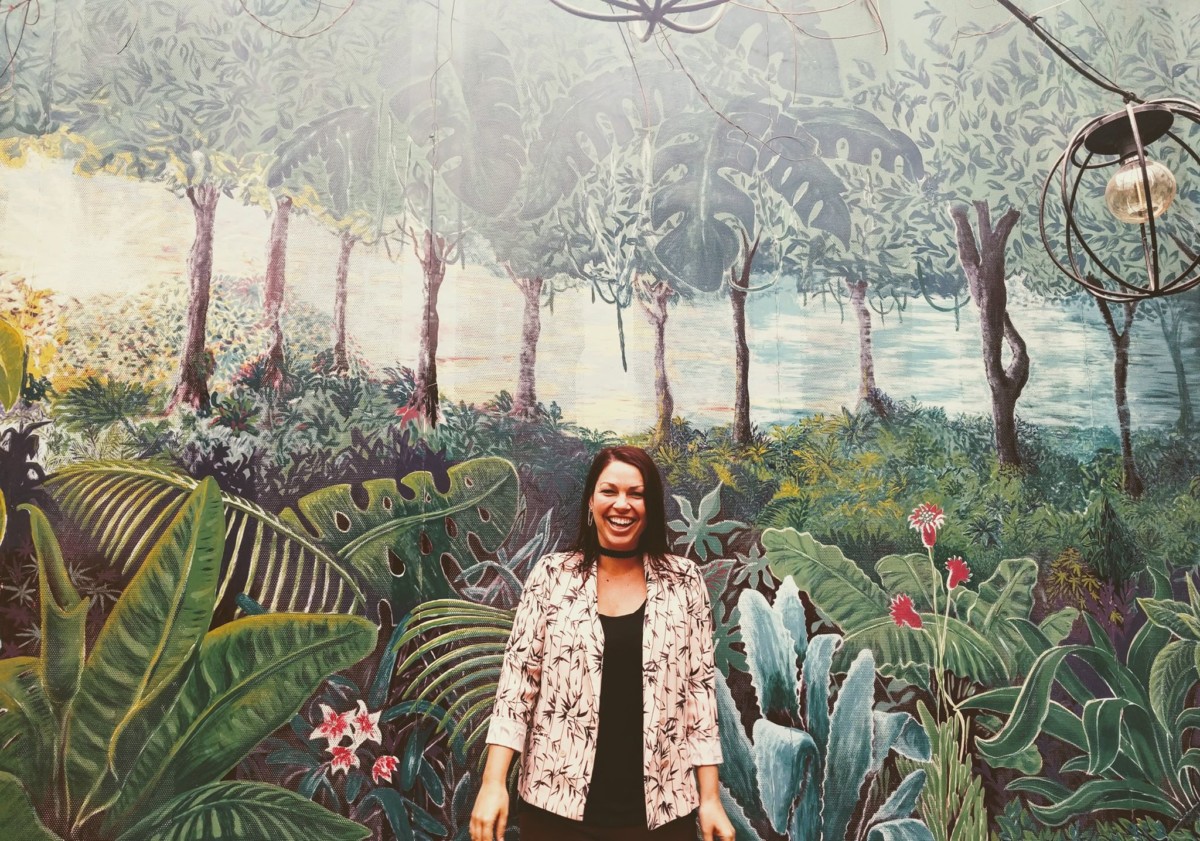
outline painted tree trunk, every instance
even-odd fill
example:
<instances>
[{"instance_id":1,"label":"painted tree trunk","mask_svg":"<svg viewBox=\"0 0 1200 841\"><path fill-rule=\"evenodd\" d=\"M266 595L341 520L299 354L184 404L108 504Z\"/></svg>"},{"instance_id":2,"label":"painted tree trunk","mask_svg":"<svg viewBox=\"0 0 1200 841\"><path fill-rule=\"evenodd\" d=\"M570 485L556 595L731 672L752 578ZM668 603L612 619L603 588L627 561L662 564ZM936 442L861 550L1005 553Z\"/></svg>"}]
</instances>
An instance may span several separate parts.
<instances>
[{"instance_id":1,"label":"painted tree trunk","mask_svg":"<svg viewBox=\"0 0 1200 841\"><path fill-rule=\"evenodd\" d=\"M1160 304L1159 313L1159 321L1173 366L1176 379L1179 404L1179 416L1176 428L1181 432L1188 433L1194 427L1194 417L1189 385L1187 381L1186 368L1183 357L1181 337L1182 331L1182 319L1178 308Z\"/></svg>"},{"instance_id":2,"label":"painted tree trunk","mask_svg":"<svg viewBox=\"0 0 1200 841\"><path fill-rule=\"evenodd\" d=\"M991 394L997 456L1001 465L1020 466L1015 414L1016 404L1028 380L1029 358L1025 342L1016 329L1007 311L1007 294L1005 272L1005 251L1007 241L1020 215L1016 209L1009 208L993 228L987 202L974 202L978 224L978 241L967 215L967 206L953 204L949 211L955 227L959 259L966 276L971 295L980 311L981 341L985 373ZM1006 344L1011 357L1007 367L1003 361L1003 349Z\"/></svg>"},{"instance_id":3,"label":"painted tree trunk","mask_svg":"<svg viewBox=\"0 0 1200 841\"><path fill-rule=\"evenodd\" d=\"M340 240L340 249L335 278L335 293L333 317L333 370L340 375L349 372L346 332L346 311L348 276L351 252L358 239L349 232L342 232Z\"/></svg>"},{"instance_id":4,"label":"painted tree trunk","mask_svg":"<svg viewBox=\"0 0 1200 841\"><path fill-rule=\"evenodd\" d=\"M273 214L267 254L264 300L265 320L271 332L271 343L267 352L265 376L266 383L277 390L281 387L283 379L284 357L284 343L282 327L282 314L286 274L286 254L292 199L288 197L280 198Z\"/></svg>"},{"instance_id":5,"label":"painted tree trunk","mask_svg":"<svg viewBox=\"0 0 1200 841\"><path fill-rule=\"evenodd\" d=\"M733 434L733 442L738 445L748 445L752 438L752 428L750 420L749 381L749 353L746 324L745 305L748 292L751 269L759 243L758 239L751 245L743 232L743 258L740 270L735 266L730 269L730 297L733 316L735 351L735 396Z\"/></svg>"},{"instance_id":6,"label":"painted tree trunk","mask_svg":"<svg viewBox=\"0 0 1200 841\"><path fill-rule=\"evenodd\" d=\"M512 410L512 415L529 420L535 419L537 412L536 381L536 369L537 347L540 335L540 315L541 297L544 281L542 277L519 278L509 269L510 276L521 291L524 300L523 311L521 348L520 352L517 385Z\"/></svg>"},{"instance_id":7,"label":"painted tree trunk","mask_svg":"<svg viewBox=\"0 0 1200 841\"><path fill-rule=\"evenodd\" d=\"M669 283L660 280L648 287L648 299L642 301L644 310L654 330L655 389L656 401L656 422L652 436L652 446L661 447L669 442L672 420L674 416L674 403L666 367L665 333L668 316L668 306L674 292Z\"/></svg>"},{"instance_id":8,"label":"painted tree trunk","mask_svg":"<svg viewBox=\"0 0 1200 841\"><path fill-rule=\"evenodd\" d=\"M745 305L747 293L744 289L731 286L730 297L733 315L735 354L735 394L733 438L735 444L744 445L750 443L752 432L749 414L749 353L746 329Z\"/></svg>"},{"instance_id":9,"label":"painted tree trunk","mask_svg":"<svg viewBox=\"0 0 1200 841\"><path fill-rule=\"evenodd\" d=\"M881 417L887 415L887 398L877 387L874 370L871 315L866 300L867 281L846 279L846 284L849 290L851 303L858 320L860 376L858 400L869 405L874 412Z\"/></svg>"},{"instance_id":10,"label":"painted tree trunk","mask_svg":"<svg viewBox=\"0 0 1200 841\"><path fill-rule=\"evenodd\" d=\"M215 185L203 184L187 188L186 194L192 205L195 225L195 236L187 262L189 281L189 296L185 340L181 351L179 376L168 406L168 412L182 404L198 408L208 406L210 400L208 382L214 364L205 346L207 313L209 303L212 271L213 233L216 207L221 192Z\"/></svg>"},{"instance_id":11,"label":"painted tree trunk","mask_svg":"<svg viewBox=\"0 0 1200 841\"><path fill-rule=\"evenodd\" d=\"M1123 303L1124 321L1121 331L1117 329L1111 309L1105 299L1095 298L1105 322L1114 352L1114 396L1118 420L1122 452L1124 490L1133 498L1140 498L1144 493L1145 485L1137 469L1133 451L1131 433L1131 417L1127 392L1127 384L1131 327L1136 315L1137 301Z\"/></svg>"},{"instance_id":12,"label":"painted tree trunk","mask_svg":"<svg viewBox=\"0 0 1200 841\"><path fill-rule=\"evenodd\" d=\"M439 403L436 360L439 332L438 297L445 274L448 258L448 247L444 237L427 230L423 236L423 249L413 244L423 269L423 305L419 336L419 357L411 406L431 425L437 424Z\"/></svg>"}]
</instances>

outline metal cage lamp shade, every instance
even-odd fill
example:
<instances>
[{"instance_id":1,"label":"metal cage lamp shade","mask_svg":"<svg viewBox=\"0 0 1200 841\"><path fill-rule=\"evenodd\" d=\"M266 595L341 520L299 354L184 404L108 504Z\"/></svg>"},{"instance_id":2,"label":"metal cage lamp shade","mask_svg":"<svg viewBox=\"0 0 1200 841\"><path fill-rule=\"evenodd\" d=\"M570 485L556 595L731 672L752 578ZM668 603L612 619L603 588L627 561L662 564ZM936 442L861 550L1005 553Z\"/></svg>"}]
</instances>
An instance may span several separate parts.
<instances>
[{"instance_id":1,"label":"metal cage lamp shade","mask_svg":"<svg viewBox=\"0 0 1200 841\"><path fill-rule=\"evenodd\" d=\"M1182 137L1181 125L1200 125L1200 106L1183 99L1164 99L1138 104L1127 102L1123 110L1091 120L1078 130L1050 172L1043 187L1039 211L1039 226L1044 247L1057 268L1097 297L1116 302L1130 302L1183 292L1200 284L1200 246L1195 227L1164 230L1158 220L1172 206L1177 194L1176 176L1164 165L1146 154L1152 143L1157 158L1173 144L1182 154L1169 153L1183 161L1200 177L1200 156ZM1113 254L1104 259L1086 239L1080 223L1081 198L1098 191L1097 175L1109 176L1103 192L1106 210L1123 225L1136 225L1145 266L1143 278L1120 270ZM1065 242L1055 246L1047 232L1047 207L1052 197L1059 202L1064 220Z\"/></svg>"}]
</instances>

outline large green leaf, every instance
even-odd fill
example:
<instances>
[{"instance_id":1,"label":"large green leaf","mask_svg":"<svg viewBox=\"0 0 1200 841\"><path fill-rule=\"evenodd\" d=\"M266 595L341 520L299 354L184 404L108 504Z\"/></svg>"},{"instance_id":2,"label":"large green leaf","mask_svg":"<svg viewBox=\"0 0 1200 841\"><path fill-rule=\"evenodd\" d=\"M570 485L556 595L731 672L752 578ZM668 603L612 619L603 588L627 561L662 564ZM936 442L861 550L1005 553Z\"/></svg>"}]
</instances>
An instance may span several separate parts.
<instances>
[{"instance_id":1,"label":"large green leaf","mask_svg":"<svg viewBox=\"0 0 1200 841\"><path fill-rule=\"evenodd\" d=\"M58 754L57 720L42 685L39 675L39 661L31 656L0 660L0 720L0 771L15 774L40 798L49 792Z\"/></svg>"},{"instance_id":2,"label":"large green leaf","mask_svg":"<svg viewBox=\"0 0 1200 841\"><path fill-rule=\"evenodd\" d=\"M824 755L828 741L829 729L829 703L832 665L834 657L843 644L843 638L837 634L819 634L811 641L802 671L808 731Z\"/></svg>"},{"instance_id":3,"label":"large green leaf","mask_svg":"<svg viewBox=\"0 0 1200 841\"><path fill-rule=\"evenodd\" d=\"M966 620L986 637L1005 626L1005 621L1014 618L1028 618L1033 607L1033 589L1037 582L1038 570L1037 562L1030 558L1004 559L992 575L980 585L976 602Z\"/></svg>"},{"instance_id":4,"label":"large green leaf","mask_svg":"<svg viewBox=\"0 0 1200 841\"><path fill-rule=\"evenodd\" d=\"M5 319L0 319L0 405L6 411L11 410L19 400L25 372L25 339L21 330Z\"/></svg>"},{"instance_id":5,"label":"large green leaf","mask_svg":"<svg viewBox=\"0 0 1200 841\"><path fill-rule=\"evenodd\" d=\"M119 836L118 841L265 841L310 841L315 838L333 841L361 841L371 835L368 828L333 813L309 799L279 786L256 782L227 781L215 783L184 793L147 815L137 824Z\"/></svg>"},{"instance_id":6,"label":"large green leaf","mask_svg":"<svg viewBox=\"0 0 1200 841\"><path fill-rule=\"evenodd\" d=\"M1148 681L1153 659L1171 638L1171 632L1151 622L1146 622L1131 642L1126 661L1139 681L1145 685ZM1167 600L1172 598L1173 591L1170 578L1160 562L1150 562L1148 566L1154 589L1153 597L1158 600Z\"/></svg>"},{"instance_id":7,"label":"large green leaf","mask_svg":"<svg viewBox=\"0 0 1200 841\"><path fill-rule=\"evenodd\" d=\"M934 611L935 599L939 612L944 610L946 594L941 575L934 570L928 555L916 553L904 555L889 555L882 558L876 563L876 571L887 594L893 597L900 594L907 594L912 598L914 606L917 610Z\"/></svg>"},{"instance_id":8,"label":"large green leaf","mask_svg":"<svg viewBox=\"0 0 1200 841\"><path fill-rule=\"evenodd\" d=\"M1200 673L1197 668L1197 657L1200 653L1200 644L1189 640L1172 640L1155 656L1149 677L1149 691L1152 708L1162 727L1173 733L1177 718L1187 705L1187 699L1190 691L1200 679Z\"/></svg>"},{"instance_id":9,"label":"large green leaf","mask_svg":"<svg viewBox=\"0 0 1200 841\"><path fill-rule=\"evenodd\" d=\"M796 801L802 794L818 785L821 766L821 758L816 744L808 734L802 730L779 725L764 718L755 720L753 728L754 759L764 808L772 826L779 833L787 832Z\"/></svg>"},{"instance_id":10,"label":"large green leaf","mask_svg":"<svg viewBox=\"0 0 1200 841\"><path fill-rule=\"evenodd\" d=\"M915 811L921 793L926 783L926 772L922 769L917 769L906 776L883 804L870 819L871 824L881 824L891 821L908 818Z\"/></svg>"},{"instance_id":11,"label":"large green leaf","mask_svg":"<svg viewBox=\"0 0 1200 841\"><path fill-rule=\"evenodd\" d=\"M753 746L743 730L740 712L736 706L724 675L717 670L715 677L720 739L723 761L719 768L719 775L723 786L751 820L767 820L759 792L759 784Z\"/></svg>"},{"instance_id":12,"label":"large green leaf","mask_svg":"<svg viewBox=\"0 0 1200 841\"><path fill-rule=\"evenodd\" d=\"M918 819L907 818L879 824L871 828L866 837L866 841L934 841L934 837L927 825Z\"/></svg>"},{"instance_id":13,"label":"large green leaf","mask_svg":"<svg viewBox=\"0 0 1200 841\"><path fill-rule=\"evenodd\" d=\"M287 722L327 676L355 664L373 649L377 631L372 623L360 617L298 614L273 614L241 618L207 634L193 670L174 703L160 712L158 721L147 717L138 729L130 729L120 745L119 765L132 768L122 780L122 790L110 813L110 824L144 812L148 805L219 779L273 731Z\"/></svg>"},{"instance_id":14,"label":"large green leaf","mask_svg":"<svg viewBox=\"0 0 1200 841\"><path fill-rule=\"evenodd\" d=\"M1041 726L1045 733L1056 738L1081 751L1086 751L1086 740L1081 719L1060 703L1050 700ZM960 709L965 711L978 710L998 713L1011 716L1024 687L1002 687L970 697L959 704ZM994 751L996 758L1003 758L1014 754L1005 754L1000 751ZM1031 739L1026 748L1033 743Z\"/></svg>"},{"instance_id":15,"label":"large green leaf","mask_svg":"<svg viewBox=\"0 0 1200 841\"><path fill-rule=\"evenodd\" d=\"M61 841L60 837L47 829L40 821L27 792L18 779L10 773L0 771L0 824L5 838L23 841Z\"/></svg>"},{"instance_id":16,"label":"large green leaf","mask_svg":"<svg viewBox=\"0 0 1200 841\"><path fill-rule=\"evenodd\" d=\"M1038 657L1026 678L1013 705L1011 714L1001 731L992 738L977 740L976 744L985 756L1006 756L1023 750L1030 745L1041 731L1051 708L1050 694L1059 671L1068 657L1077 657L1092 667L1102 679L1106 681L1116 696L1125 698L1132 703L1149 707L1149 700L1144 691L1134 683L1128 671L1106 652L1091 646L1074 645L1052 648Z\"/></svg>"},{"instance_id":17,"label":"large green leaf","mask_svg":"<svg viewBox=\"0 0 1200 841\"><path fill-rule=\"evenodd\" d=\"M1137 601L1150 622L1184 640L1200 643L1200 619L1196 618L1190 606L1170 599L1137 598Z\"/></svg>"},{"instance_id":18,"label":"large green leaf","mask_svg":"<svg viewBox=\"0 0 1200 841\"><path fill-rule=\"evenodd\" d=\"M486 551L494 550L505 539L516 516L518 501L518 478L512 465L503 459L486 457L459 464L449 469L450 487L442 494L429 472L414 472L403 479L399 488L393 479L368 480L362 485L367 501L361 507L354 499L349 485L332 486L307 495L297 502L298 513L288 509L279 517L282 522L300 532L302 518L321 544L334 552L359 580L373 607L377 599L391 599L392 616L402 616L423 601L456 596L441 566L445 560L462 569L473 559L469 538L472 534Z\"/></svg>"},{"instance_id":19,"label":"large green leaf","mask_svg":"<svg viewBox=\"0 0 1200 841\"><path fill-rule=\"evenodd\" d=\"M1145 811L1168 818L1176 818L1180 816L1178 808L1164 795L1161 789L1151 784L1136 780L1106 780L1089 780L1076 788L1059 801L1046 806L1031 804L1032 811L1043 822L1052 826L1059 826L1085 815L1091 815L1098 811L1121 811L1130 810ZM1009 786L1009 790L1019 790L1015 784L1023 781L1019 780Z\"/></svg>"},{"instance_id":20,"label":"large green leaf","mask_svg":"<svg viewBox=\"0 0 1200 841\"><path fill-rule=\"evenodd\" d=\"M226 519L225 559L218 599L231 602L238 593L228 591L235 576L248 596L272 611L339 612L361 612L366 602L359 585L333 554L314 541L302 528L286 525L276 516L246 500L225 493L222 497ZM141 567L147 550L162 534L200 482L176 470L142 461L81 462L64 468L48 480L46 484L65 512L94 540L97 548L111 563L120 564L127 571Z\"/></svg>"},{"instance_id":21,"label":"large green leaf","mask_svg":"<svg viewBox=\"0 0 1200 841\"><path fill-rule=\"evenodd\" d=\"M747 589L739 596L739 610L749 672L761 713L765 717L785 716L794 722L800 718L798 691L796 646L780 615L773 610L763 595L754 590Z\"/></svg>"},{"instance_id":22,"label":"large green leaf","mask_svg":"<svg viewBox=\"0 0 1200 841\"><path fill-rule=\"evenodd\" d=\"M169 703L169 694L178 691L180 671L188 665L212 619L224 536L220 489L210 477L196 488L165 534L154 547L113 608L81 673L79 688L65 720L67 800L82 822L96 809L103 808L116 793L107 769L118 731L137 722L154 704Z\"/></svg>"},{"instance_id":23,"label":"large green leaf","mask_svg":"<svg viewBox=\"0 0 1200 841\"><path fill-rule=\"evenodd\" d=\"M875 675L874 660L868 648L857 652L840 690L830 718L830 730L822 790L822 841L842 841L846 836L847 827L858 806L860 790L870 768L872 755L874 690Z\"/></svg>"},{"instance_id":24,"label":"large green leaf","mask_svg":"<svg viewBox=\"0 0 1200 841\"><path fill-rule=\"evenodd\" d=\"M873 651L882 671L892 668L903 669L913 665L932 668L936 661L936 650L932 636L944 621L946 626L945 668L954 674L985 686L994 686L1008 682L1008 665L991 641L967 624L956 619L926 613L920 614L924 628L897 627L889 615L859 626L845 636L845 646L835 663L835 668L845 668L848 653L867 646Z\"/></svg>"},{"instance_id":25,"label":"large green leaf","mask_svg":"<svg viewBox=\"0 0 1200 841\"><path fill-rule=\"evenodd\" d=\"M868 578L854 562L846 558L837 547L821 544L808 534L789 529L767 529L761 536L771 570L779 581L791 575L800 589L808 594L820 613L832 621L848 634L880 618L888 616L889 601L883 590Z\"/></svg>"},{"instance_id":26,"label":"large green leaf","mask_svg":"<svg viewBox=\"0 0 1200 841\"><path fill-rule=\"evenodd\" d=\"M33 545L38 559L42 638L40 671L46 692L53 703L60 708L71 700L78 688L84 657L84 633L90 599L81 599L69 578L57 539L44 514L33 505L21 505L29 516Z\"/></svg>"},{"instance_id":27,"label":"large green leaf","mask_svg":"<svg viewBox=\"0 0 1200 841\"><path fill-rule=\"evenodd\" d=\"M1123 713L1132 705L1128 700L1117 698L1091 699L1084 707L1083 714L1084 731L1087 744L1088 765L1086 770L1089 775L1096 776L1105 773L1115 761L1120 745L1119 734L1123 724Z\"/></svg>"}]
</instances>

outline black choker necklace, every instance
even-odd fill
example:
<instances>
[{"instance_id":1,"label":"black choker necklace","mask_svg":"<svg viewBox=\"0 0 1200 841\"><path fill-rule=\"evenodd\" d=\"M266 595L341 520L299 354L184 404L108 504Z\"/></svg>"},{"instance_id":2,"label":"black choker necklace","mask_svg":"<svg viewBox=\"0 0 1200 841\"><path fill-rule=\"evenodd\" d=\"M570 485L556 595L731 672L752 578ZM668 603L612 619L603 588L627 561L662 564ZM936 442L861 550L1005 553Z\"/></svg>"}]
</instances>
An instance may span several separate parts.
<instances>
[{"instance_id":1,"label":"black choker necklace","mask_svg":"<svg viewBox=\"0 0 1200 841\"><path fill-rule=\"evenodd\" d=\"M606 557L621 559L634 558L642 554L641 550L637 548L626 550L621 550L609 549L602 546L599 549L599 554Z\"/></svg>"}]
</instances>

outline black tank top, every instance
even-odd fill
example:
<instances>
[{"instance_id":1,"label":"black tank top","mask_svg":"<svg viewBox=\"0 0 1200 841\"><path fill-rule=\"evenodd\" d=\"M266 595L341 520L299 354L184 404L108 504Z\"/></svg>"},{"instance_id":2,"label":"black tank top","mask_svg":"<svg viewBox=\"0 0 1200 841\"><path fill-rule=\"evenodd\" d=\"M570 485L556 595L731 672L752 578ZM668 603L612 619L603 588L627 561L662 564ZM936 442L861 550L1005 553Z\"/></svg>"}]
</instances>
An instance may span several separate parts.
<instances>
[{"instance_id":1,"label":"black tank top","mask_svg":"<svg viewBox=\"0 0 1200 841\"><path fill-rule=\"evenodd\" d=\"M604 636L604 645L596 757L584 812L584 822L595 825L618 827L647 827L643 778L643 723L642 640L645 602L634 613L615 617L600 615Z\"/></svg>"}]
</instances>

